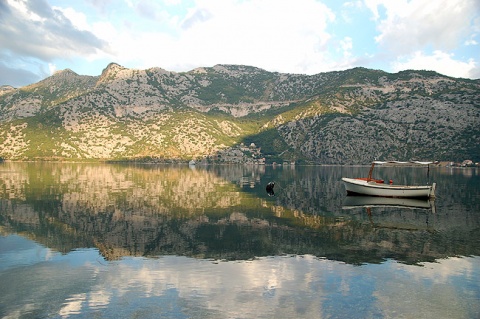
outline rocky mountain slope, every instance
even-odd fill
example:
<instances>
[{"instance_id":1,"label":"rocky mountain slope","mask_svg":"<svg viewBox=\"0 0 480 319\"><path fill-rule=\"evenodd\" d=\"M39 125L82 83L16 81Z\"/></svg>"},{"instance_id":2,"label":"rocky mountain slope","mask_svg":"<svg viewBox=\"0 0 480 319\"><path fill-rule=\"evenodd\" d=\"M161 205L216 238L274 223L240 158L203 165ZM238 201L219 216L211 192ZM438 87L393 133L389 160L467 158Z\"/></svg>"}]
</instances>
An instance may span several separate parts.
<instances>
[{"instance_id":1,"label":"rocky mountain slope","mask_svg":"<svg viewBox=\"0 0 480 319\"><path fill-rule=\"evenodd\" d=\"M240 162L252 157L266 157L267 162L289 160L319 163L367 163L374 159L427 159L459 161L466 159L480 161L480 81L451 78L429 71L405 71L395 74L361 68L313 75L281 74L247 66L219 65L183 73L170 72L159 68L135 71L111 62L99 76L84 76L67 69L59 72L37 83L17 89L3 85L0 91L0 158L16 160L111 160L186 161L193 159L214 162L231 161L233 155ZM255 149L248 150L252 142Z\"/></svg>"}]
</instances>

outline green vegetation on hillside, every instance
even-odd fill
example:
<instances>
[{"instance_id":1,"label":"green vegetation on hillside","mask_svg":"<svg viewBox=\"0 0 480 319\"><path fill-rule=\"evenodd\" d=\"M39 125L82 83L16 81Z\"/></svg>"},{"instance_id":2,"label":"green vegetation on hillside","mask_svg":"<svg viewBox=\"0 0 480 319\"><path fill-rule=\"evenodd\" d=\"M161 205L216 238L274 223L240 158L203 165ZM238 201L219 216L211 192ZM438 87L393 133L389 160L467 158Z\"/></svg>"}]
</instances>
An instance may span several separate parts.
<instances>
[{"instance_id":1,"label":"green vegetation on hillside","mask_svg":"<svg viewBox=\"0 0 480 319\"><path fill-rule=\"evenodd\" d=\"M0 96L0 157L7 159L82 160L141 160L176 161L234 159L264 156L267 162L300 161L319 163L368 163L372 158L409 160L413 158L458 161L469 159L480 161L480 127L480 81L449 78L434 72L413 70L391 74L378 70L359 68L344 71L323 73L312 76L274 73L247 66L219 65L185 73L168 72L162 69L130 70L111 63L99 77L82 76L68 70L59 72L44 80L24 88L8 90ZM241 144L246 145L253 143L261 150L261 155L251 153Z\"/></svg>"}]
</instances>

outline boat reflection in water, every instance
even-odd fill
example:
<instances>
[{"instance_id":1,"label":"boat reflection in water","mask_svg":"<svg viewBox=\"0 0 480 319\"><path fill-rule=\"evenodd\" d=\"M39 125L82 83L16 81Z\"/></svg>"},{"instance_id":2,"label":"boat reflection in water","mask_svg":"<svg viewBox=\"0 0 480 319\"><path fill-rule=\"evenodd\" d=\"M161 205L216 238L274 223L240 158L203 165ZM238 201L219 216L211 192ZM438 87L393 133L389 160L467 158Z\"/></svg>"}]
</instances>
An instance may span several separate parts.
<instances>
[{"instance_id":1,"label":"boat reflection in water","mask_svg":"<svg viewBox=\"0 0 480 319\"><path fill-rule=\"evenodd\" d=\"M343 210L364 209L372 226L376 228L385 228L411 230L427 230L434 231L429 222L429 214L435 214L436 209L435 206L435 201L431 199L401 198L392 198L372 196L347 196L342 207ZM379 209L383 213L385 213L388 209L395 210L400 213L401 217L396 219L391 216L387 216L386 221L375 223L376 215L372 213L372 209ZM419 218L410 219L403 211L418 210L425 212L425 223L419 222L418 224ZM380 213L380 216L385 215Z\"/></svg>"},{"instance_id":2,"label":"boat reflection in water","mask_svg":"<svg viewBox=\"0 0 480 319\"><path fill-rule=\"evenodd\" d=\"M434 200L428 199L401 198L393 198L370 196L347 196L344 203L343 209L354 208L363 206L364 207L400 207L426 209L432 209L434 213Z\"/></svg>"}]
</instances>

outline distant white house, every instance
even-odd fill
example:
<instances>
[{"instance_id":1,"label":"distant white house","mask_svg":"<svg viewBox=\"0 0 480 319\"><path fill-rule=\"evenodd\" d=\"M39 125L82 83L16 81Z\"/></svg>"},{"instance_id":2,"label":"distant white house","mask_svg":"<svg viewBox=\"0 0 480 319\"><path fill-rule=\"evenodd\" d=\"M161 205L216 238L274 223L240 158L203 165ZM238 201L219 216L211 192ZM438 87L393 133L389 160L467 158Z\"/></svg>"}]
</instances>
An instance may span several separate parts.
<instances>
[{"instance_id":1,"label":"distant white house","mask_svg":"<svg viewBox=\"0 0 480 319\"><path fill-rule=\"evenodd\" d=\"M465 167L466 166L473 166L473 164L474 164L472 160L464 160L461 165L461 166Z\"/></svg>"}]
</instances>

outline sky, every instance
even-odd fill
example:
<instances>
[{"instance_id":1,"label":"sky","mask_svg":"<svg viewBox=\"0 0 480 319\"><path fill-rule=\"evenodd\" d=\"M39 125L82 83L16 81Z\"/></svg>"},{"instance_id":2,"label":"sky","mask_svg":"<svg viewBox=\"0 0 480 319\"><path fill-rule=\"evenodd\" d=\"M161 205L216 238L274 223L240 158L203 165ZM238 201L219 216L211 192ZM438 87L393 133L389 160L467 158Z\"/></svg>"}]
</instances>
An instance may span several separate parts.
<instances>
[{"instance_id":1,"label":"sky","mask_svg":"<svg viewBox=\"0 0 480 319\"><path fill-rule=\"evenodd\" d=\"M343 1L335 0L85 0L0 0L0 85L25 86L52 75L56 71L68 68L81 75L99 75L111 61L128 68L141 69L160 67L169 71L184 72L200 67L209 67L219 64L249 65L273 72L309 74L363 67L382 70L393 73L407 69L432 70L448 76L476 79L480 78L480 0L362 0Z\"/></svg>"}]
</instances>

